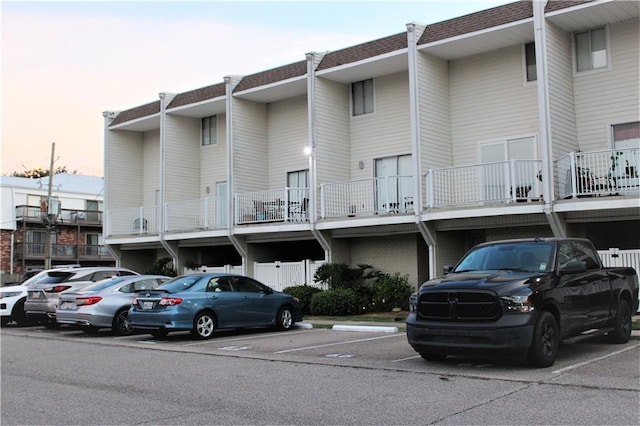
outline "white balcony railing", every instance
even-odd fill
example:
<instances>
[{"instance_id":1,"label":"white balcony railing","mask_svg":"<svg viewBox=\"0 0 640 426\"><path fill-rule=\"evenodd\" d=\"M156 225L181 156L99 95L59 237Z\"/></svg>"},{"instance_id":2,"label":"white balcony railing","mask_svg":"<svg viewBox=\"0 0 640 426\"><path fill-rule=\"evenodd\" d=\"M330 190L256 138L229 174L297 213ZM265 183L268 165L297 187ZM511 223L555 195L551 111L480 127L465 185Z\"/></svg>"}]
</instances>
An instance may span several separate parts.
<instances>
[{"instance_id":1,"label":"white balcony railing","mask_svg":"<svg viewBox=\"0 0 640 426\"><path fill-rule=\"evenodd\" d=\"M342 217L351 217L363 214L368 215L390 213L408 213L413 211L412 176L390 176L325 184L321 185L321 218Z\"/></svg>"},{"instance_id":2,"label":"white balcony railing","mask_svg":"<svg viewBox=\"0 0 640 426\"><path fill-rule=\"evenodd\" d=\"M108 217L107 236L122 235L146 235L148 234L155 235L159 233L157 207L155 206L148 206L146 207L134 207L121 209L117 209L109 211Z\"/></svg>"},{"instance_id":3,"label":"white balcony railing","mask_svg":"<svg viewBox=\"0 0 640 426\"><path fill-rule=\"evenodd\" d=\"M556 161L556 185L555 190L558 198L583 197L620 194L640 191L640 148L627 148L622 149L586 152L570 153Z\"/></svg>"},{"instance_id":4,"label":"white balcony railing","mask_svg":"<svg viewBox=\"0 0 640 426\"><path fill-rule=\"evenodd\" d=\"M210 197L199 199L168 203L165 204L165 228L166 232L178 232L214 229L225 229L228 223L227 204L226 198Z\"/></svg>"},{"instance_id":5,"label":"white balcony railing","mask_svg":"<svg viewBox=\"0 0 640 426\"><path fill-rule=\"evenodd\" d=\"M542 163L538 160L510 160L510 161L437 169L430 169L426 175L426 207L431 208L448 206L511 202L516 201L539 200L541 192L540 182L537 177Z\"/></svg>"},{"instance_id":6,"label":"white balcony railing","mask_svg":"<svg viewBox=\"0 0 640 426\"><path fill-rule=\"evenodd\" d=\"M287 188L253 192L235 193L235 223L242 224L274 222L308 222L309 191L308 188Z\"/></svg>"}]
</instances>

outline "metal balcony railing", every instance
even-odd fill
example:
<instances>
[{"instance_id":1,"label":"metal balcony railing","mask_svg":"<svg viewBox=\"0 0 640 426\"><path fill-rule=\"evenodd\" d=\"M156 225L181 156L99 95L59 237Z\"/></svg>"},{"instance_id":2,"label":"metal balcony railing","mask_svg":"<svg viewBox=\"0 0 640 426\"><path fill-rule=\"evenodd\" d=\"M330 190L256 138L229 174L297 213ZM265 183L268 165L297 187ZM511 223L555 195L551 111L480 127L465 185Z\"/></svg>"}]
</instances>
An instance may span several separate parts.
<instances>
[{"instance_id":1,"label":"metal balcony railing","mask_svg":"<svg viewBox=\"0 0 640 426\"><path fill-rule=\"evenodd\" d=\"M293 188L287 187L280 189L252 192L236 193L234 199L235 223L240 224L264 223L269 222L308 222L309 191L308 188Z\"/></svg>"},{"instance_id":2,"label":"metal balcony railing","mask_svg":"<svg viewBox=\"0 0 640 426\"><path fill-rule=\"evenodd\" d=\"M572 152L560 158L555 164L557 180L555 190L558 198L585 197L622 194L640 191L640 148L627 148L621 149L596 151L588 152Z\"/></svg>"},{"instance_id":3,"label":"metal balcony railing","mask_svg":"<svg viewBox=\"0 0 640 426\"><path fill-rule=\"evenodd\" d=\"M508 161L428 170L426 177L426 208L434 208L448 206L460 206L477 204L504 203L519 201L539 200L541 192L540 180L538 178L542 163L538 160L512 160Z\"/></svg>"},{"instance_id":4,"label":"metal balcony railing","mask_svg":"<svg viewBox=\"0 0 640 426\"><path fill-rule=\"evenodd\" d=\"M59 215L56 215L56 222L60 224L98 225L99 227L103 222L103 211L70 209L62 209ZM37 207L24 205L16 206L16 219L20 220L24 220L32 222L43 222L43 217L47 217L46 212L41 211L41 207Z\"/></svg>"},{"instance_id":5,"label":"metal balcony railing","mask_svg":"<svg viewBox=\"0 0 640 426\"><path fill-rule=\"evenodd\" d=\"M112 256L105 246L101 245L86 245L66 244L51 244L50 258L59 260L66 259L81 260L112 259ZM44 259L46 255L46 247L44 243L18 243L16 246L16 257L27 259Z\"/></svg>"},{"instance_id":6,"label":"metal balcony railing","mask_svg":"<svg viewBox=\"0 0 640 426\"><path fill-rule=\"evenodd\" d=\"M108 219L106 233L107 236L123 235L156 235L159 233L158 218L158 210L156 206L148 206L144 207L134 207L121 209L109 210L107 218Z\"/></svg>"},{"instance_id":7,"label":"metal balcony railing","mask_svg":"<svg viewBox=\"0 0 640 426\"><path fill-rule=\"evenodd\" d=\"M206 198L176 202L165 204L165 230L168 232L180 232L213 229L224 229L228 226L227 202L226 198L208 197Z\"/></svg>"},{"instance_id":8,"label":"metal balcony railing","mask_svg":"<svg viewBox=\"0 0 640 426\"><path fill-rule=\"evenodd\" d=\"M412 176L389 176L375 178L325 184L321 185L321 218L342 217L353 217L359 215L367 215L401 213L409 213L413 211Z\"/></svg>"}]
</instances>

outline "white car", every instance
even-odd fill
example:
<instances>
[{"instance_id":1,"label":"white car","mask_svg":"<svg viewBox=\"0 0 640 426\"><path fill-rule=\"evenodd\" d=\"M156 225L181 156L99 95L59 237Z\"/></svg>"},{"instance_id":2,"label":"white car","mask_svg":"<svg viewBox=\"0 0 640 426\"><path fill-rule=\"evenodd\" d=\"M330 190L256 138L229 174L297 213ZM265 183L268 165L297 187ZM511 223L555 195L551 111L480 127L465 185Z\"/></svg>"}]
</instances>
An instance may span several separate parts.
<instances>
[{"instance_id":1,"label":"white car","mask_svg":"<svg viewBox=\"0 0 640 426\"><path fill-rule=\"evenodd\" d=\"M20 325L28 325L31 321L27 318L23 307L27 297L27 291L29 284L34 283L47 276L47 271L41 271L19 284L5 287L0 287L0 319L2 327L12 321Z\"/></svg>"}]
</instances>

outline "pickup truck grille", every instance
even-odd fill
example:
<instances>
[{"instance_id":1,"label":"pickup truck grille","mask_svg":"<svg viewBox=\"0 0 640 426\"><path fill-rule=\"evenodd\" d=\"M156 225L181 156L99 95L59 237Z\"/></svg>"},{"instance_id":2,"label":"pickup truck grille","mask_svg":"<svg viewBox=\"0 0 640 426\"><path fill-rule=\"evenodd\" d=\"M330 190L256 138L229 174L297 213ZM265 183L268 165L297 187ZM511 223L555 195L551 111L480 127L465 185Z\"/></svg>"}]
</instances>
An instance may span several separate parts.
<instances>
[{"instance_id":1,"label":"pickup truck grille","mask_svg":"<svg viewBox=\"0 0 640 426\"><path fill-rule=\"evenodd\" d=\"M501 306L498 299L493 292L477 292L449 291L447 292L430 292L424 293L419 296L418 307L418 316L424 319L439 321L496 321L502 314Z\"/></svg>"}]
</instances>

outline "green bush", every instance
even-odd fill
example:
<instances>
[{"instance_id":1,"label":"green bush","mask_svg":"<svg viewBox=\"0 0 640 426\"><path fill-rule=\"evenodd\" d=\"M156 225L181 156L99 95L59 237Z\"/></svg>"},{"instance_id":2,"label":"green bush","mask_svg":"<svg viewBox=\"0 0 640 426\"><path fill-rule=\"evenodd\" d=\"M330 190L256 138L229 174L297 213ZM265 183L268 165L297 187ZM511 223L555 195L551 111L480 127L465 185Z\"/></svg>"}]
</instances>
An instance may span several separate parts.
<instances>
[{"instance_id":1,"label":"green bush","mask_svg":"<svg viewBox=\"0 0 640 426\"><path fill-rule=\"evenodd\" d=\"M152 268L144 272L144 274L157 275L163 275L173 277L177 276L177 272L173 267L173 260L167 256L166 258L158 259L154 264Z\"/></svg>"},{"instance_id":2,"label":"green bush","mask_svg":"<svg viewBox=\"0 0 640 426\"><path fill-rule=\"evenodd\" d=\"M403 310L408 310L408 300L413 291L412 287L408 284L408 275L401 276L398 272L395 275L381 274L372 286L372 304L371 309L375 312L388 312L395 308L400 308Z\"/></svg>"},{"instance_id":3,"label":"green bush","mask_svg":"<svg viewBox=\"0 0 640 426\"><path fill-rule=\"evenodd\" d=\"M343 263L325 263L318 268L314 275L314 282L323 284L330 289L345 288L358 289L366 284L371 280L376 278L380 273L371 266L364 264L359 264L356 268L352 268Z\"/></svg>"},{"instance_id":4,"label":"green bush","mask_svg":"<svg viewBox=\"0 0 640 426\"><path fill-rule=\"evenodd\" d=\"M317 287L313 287L305 284L306 285L293 286L283 289L283 293L285 293L298 298L300 302L302 308L302 312L305 316L311 314L311 300L313 295L319 292L323 291Z\"/></svg>"},{"instance_id":5,"label":"green bush","mask_svg":"<svg viewBox=\"0 0 640 426\"><path fill-rule=\"evenodd\" d=\"M354 315L362 313L362 298L355 290L346 288L337 288L314 293L311 298L311 315L335 316L348 315Z\"/></svg>"}]
</instances>

